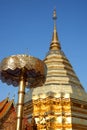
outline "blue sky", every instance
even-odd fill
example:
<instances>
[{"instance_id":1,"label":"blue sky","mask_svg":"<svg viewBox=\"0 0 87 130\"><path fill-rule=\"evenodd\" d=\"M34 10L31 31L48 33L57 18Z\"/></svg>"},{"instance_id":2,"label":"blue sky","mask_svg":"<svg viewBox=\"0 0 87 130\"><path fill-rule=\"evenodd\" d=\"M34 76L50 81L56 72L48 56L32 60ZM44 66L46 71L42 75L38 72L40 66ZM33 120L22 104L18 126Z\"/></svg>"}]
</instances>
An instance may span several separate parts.
<instances>
[{"instance_id":1,"label":"blue sky","mask_svg":"<svg viewBox=\"0 0 87 130\"><path fill-rule=\"evenodd\" d=\"M53 30L53 22L52 17L53 9L56 8L57 16L58 17L57 22L57 29L59 37L60 42L63 50L73 67L82 84L86 91L87 91L87 0L0 0L0 61L5 57L16 54L24 54L26 53L33 56L43 59L48 51L52 36ZM10 93L9 97L12 99L13 95L17 95L17 92L18 88L14 88L13 86L8 86L0 81L0 101L8 96L8 93Z\"/></svg>"}]
</instances>

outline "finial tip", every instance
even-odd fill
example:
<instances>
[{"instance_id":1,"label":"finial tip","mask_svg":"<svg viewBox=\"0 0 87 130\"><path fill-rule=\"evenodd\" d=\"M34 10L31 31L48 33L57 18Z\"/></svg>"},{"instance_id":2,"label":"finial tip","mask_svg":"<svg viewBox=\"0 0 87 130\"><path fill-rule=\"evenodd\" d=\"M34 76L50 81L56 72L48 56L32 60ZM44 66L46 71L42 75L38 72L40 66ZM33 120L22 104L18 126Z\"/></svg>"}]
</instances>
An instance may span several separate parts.
<instances>
[{"instance_id":1,"label":"finial tip","mask_svg":"<svg viewBox=\"0 0 87 130\"><path fill-rule=\"evenodd\" d=\"M53 14L53 19L56 20L57 19L56 10L57 9L54 9Z\"/></svg>"}]
</instances>

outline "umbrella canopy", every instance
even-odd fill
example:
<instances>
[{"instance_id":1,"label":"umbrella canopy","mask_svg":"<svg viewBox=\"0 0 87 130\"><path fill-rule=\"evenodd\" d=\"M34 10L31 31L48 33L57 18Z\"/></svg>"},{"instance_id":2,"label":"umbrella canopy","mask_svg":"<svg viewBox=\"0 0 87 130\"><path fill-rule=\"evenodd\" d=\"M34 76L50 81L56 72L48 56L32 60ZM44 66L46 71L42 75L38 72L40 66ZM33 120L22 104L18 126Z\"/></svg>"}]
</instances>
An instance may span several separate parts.
<instances>
[{"instance_id":1,"label":"umbrella canopy","mask_svg":"<svg viewBox=\"0 0 87 130\"><path fill-rule=\"evenodd\" d=\"M21 76L22 75L25 80L26 84L26 87L36 87L41 85L45 82L46 72L46 66L44 62L39 59L29 55L22 54L20 55L13 55L3 59L0 64L0 78L2 82L5 82L9 85L18 86L19 84L19 83Z\"/></svg>"}]
</instances>

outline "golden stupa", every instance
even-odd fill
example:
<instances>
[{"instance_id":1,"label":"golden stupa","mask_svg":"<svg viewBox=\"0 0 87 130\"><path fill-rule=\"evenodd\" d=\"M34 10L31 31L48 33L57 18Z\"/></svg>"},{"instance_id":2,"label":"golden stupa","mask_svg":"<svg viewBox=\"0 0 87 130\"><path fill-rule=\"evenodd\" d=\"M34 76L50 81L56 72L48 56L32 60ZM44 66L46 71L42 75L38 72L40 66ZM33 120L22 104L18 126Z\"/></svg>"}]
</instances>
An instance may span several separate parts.
<instances>
[{"instance_id":1,"label":"golden stupa","mask_svg":"<svg viewBox=\"0 0 87 130\"><path fill-rule=\"evenodd\" d=\"M47 66L47 75L46 80L43 86L39 86L36 88L34 88L30 89L30 91L26 93L25 97L24 114L28 119L30 121L33 119L31 118L35 119L35 121L37 125L37 129L40 130L87 130L87 94L84 89L79 80L75 72L74 71L72 66L62 50L61 47L58 36L56 26L56 21L57 17L56 14L56 10L54 10L53 18L54 20L54 28L52 40L50 46L49 51L44 60L44 61Z\"/></svg>"}]
</instances>

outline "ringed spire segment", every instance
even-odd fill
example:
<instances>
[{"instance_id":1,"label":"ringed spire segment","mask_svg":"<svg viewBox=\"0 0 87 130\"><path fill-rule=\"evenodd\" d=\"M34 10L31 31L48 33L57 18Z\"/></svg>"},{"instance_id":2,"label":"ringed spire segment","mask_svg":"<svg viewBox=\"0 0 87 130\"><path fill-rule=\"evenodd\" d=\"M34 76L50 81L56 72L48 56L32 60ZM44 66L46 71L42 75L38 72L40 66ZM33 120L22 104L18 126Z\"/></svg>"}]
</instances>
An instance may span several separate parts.
<instances>
[{"instance_id":1,"label":"ringed spire segment","mask_svg":"<svg viewBox=\"0 0 87 130\"><path fill-rule=\"evenodd\" d=\"M60 50L61 48L58 37L56 26L57 15L56 14L56 10L54 9L53 13L54 27L52 39L50 46L50 50Z\"/></svg>"}]
</instances>

